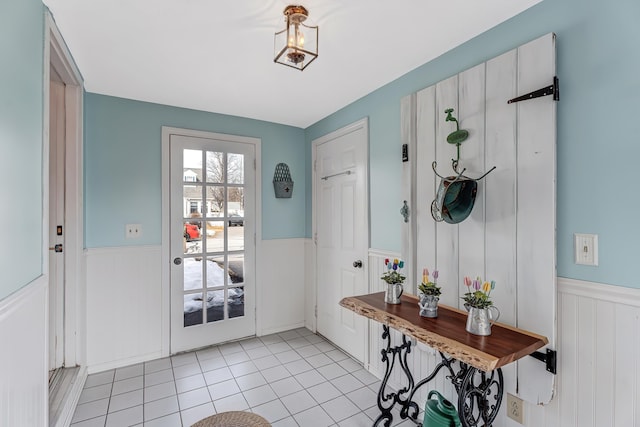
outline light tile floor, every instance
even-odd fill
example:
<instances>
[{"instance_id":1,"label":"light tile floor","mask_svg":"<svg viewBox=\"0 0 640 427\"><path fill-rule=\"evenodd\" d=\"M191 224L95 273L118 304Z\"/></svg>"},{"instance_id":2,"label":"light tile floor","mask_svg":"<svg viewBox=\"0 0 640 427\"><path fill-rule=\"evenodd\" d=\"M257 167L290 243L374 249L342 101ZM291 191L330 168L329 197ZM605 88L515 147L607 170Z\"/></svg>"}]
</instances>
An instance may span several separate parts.
<instances>
[{"instance_id":1,"label":"light tile floor","mask_svg":"<svg viewBox=\"0 0 640 427\"><path fill-rule=\"evenodd\" d=\"M109 427L120 426L187 427L199 420L215 413L233 410L248 410L263 416L275 427L301 426L306 427L338 426L343 427L370 427L378 414L376 399L380 381L330 342L304 328L235 342L126 367L89 375L72 419L71 427ZM393 426L415 426L409 421L400 422L396 414Z\"/></svg>"}]
</instances>

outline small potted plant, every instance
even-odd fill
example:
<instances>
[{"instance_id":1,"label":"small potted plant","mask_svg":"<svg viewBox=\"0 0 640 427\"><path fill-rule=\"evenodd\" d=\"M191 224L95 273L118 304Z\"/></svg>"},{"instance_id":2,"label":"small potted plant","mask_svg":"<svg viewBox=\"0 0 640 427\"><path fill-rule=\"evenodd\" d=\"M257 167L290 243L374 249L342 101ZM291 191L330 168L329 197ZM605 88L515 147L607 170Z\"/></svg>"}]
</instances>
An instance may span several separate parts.
<instances>
[{"instance_id":1,"label":"small potted plant","mask_svg":"<svg viewBox=\"0 0 640 427\"><path fill-rule=\"evenodd\" d=\"M438 314L437 310L438 306L439 297L441 294L441 288L437 286L438 270L434 270L432 274L433 281L429 281L429 273L428 269L424 268L423 271L422 283L417 287L420 292L420 299L419 303L420 311L420 316L431 318L436 318Z\"/></svg>"},{"instance_id":2,"label":"small potted plant","mask_svg":"<svg viewBox=\"0 0 640 427\"><path fill-rule=\"evenodd\" d=\"M403 292L403 283L406 278L406 276L401 273L401 270L404 266L404 261L396 259L395 258L392 263L388 258L384 260L387 271L382 274L381 279L387 283L387 288L385 292L385 302L389 304L400 304L400 297Z\"/></svg>"},{"instance_id":3,"label":"small potted plant","mask_svg":"<svg viewBox=\"0 0 640 427\"><path fill-rule=\"evenodd\" d=\"M498 309L494 306L490 298L491 291L495 288L495 281L482 281L480 277L475 280L465 276L464 283L468 290L461 298L465 301L464 305L468 312L466 327L467 332L477 335L486 336L491 334L491 325L498 320L500 313Z\"/></svg>"}]
</instances>

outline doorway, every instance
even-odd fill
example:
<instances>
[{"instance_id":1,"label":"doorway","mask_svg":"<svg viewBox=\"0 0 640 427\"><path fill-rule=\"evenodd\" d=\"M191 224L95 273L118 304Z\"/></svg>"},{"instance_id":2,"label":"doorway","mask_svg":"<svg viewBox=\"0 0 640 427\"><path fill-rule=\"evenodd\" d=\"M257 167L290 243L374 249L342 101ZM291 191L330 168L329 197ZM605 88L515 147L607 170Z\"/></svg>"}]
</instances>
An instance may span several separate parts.
<instances>
[{"instance_id":1,"label":"doorway","mask_svg":"<svg viewBox=\"0 0 640 427\"><path fill-rule=\"evenodd\" d=\"M342 297L364 294L368 291L367 256L369 241L368 178L368 120L364 119L313 141L313 162L314 166L313 189L313 219L316 250L316 317L317 331L360 361L364 363L367 335L367 324L366 319L338 306Z\"/></svg>"},{"instance_id":2,"label":"doorway","mask_svg":"<svg viewBox=\"0 0 640 427\"><path fill-rule=\"evenodd\" d=\"M169 213L170 315L170 353L175 353L254 335L256 328L255 320L256 188L256 139L236 137L211 133L195 135L184 132L170 134L168 138L169 162Z\"/></svg>"},{"instance_id":3,"label":"doorway","mask_svg":"<svg viewBox=\"0 0 640 427\"><path fill-rule=\"evenodd\" d=\"M83 80L50 13L45 11L45 38L43 83L44 87L43 166L43 271L47 279L49 295L48 346L47 368L57 374L50 375L49 392L49 426L68 425L73 414L73 407L81 391L81 385L86 374L84 363L84 322L83 253L82 145L83 137Z\"/></svg>"}]
</instances>

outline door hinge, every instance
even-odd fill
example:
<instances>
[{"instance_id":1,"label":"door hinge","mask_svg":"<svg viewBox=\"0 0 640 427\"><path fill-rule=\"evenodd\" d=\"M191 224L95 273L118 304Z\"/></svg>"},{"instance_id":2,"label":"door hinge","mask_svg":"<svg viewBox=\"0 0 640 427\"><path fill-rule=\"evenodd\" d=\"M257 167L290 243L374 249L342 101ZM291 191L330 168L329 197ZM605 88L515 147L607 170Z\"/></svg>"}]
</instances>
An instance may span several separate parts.
<instances>
[{"instance_id":1,"label":"door hinge","mask_svg":"<svg viewBox=\"0 0 640 427\"><path fill-rule=\"evenodd\" d=\"M318 237L317 231L315 234L314 232L314 236L313 240L315 245L317 245L317 241Z\"/></svg>"},{"instance_id":2,"label":"door hinge","mask_svg":"<svg viewBox=\"0 0 640 427\"><path fill-rule=\"evenodd\" d=\"M318 311L317 304L314 308L314 312L316 319L318 316Z\"/></svg>"},{"instance_id":3,"label":"door hinge","mask_svg":"<svg viewBox=\"0 0 640 427\"><path fill-rule=\"evenodd\" d=\"M317 160L314 160L313 170L316 171L317 171Z\"/></svg>"},{"instance_id":4,"label":"door hinge","mask_svg":"<svg viewBox=\"0 0 640 427\"><path fill-rule=\"evenodd\" d=\"M255 171L257 167L256 159L254 159L253 162L253 167Z\"/></svg>"},{"instance_id":5,"label":"door hinge","mask_svg":"<svg viewBox=\"0 0 640 427\"><path fill-rule=\"evenodd\" d=\"M544 87L540 89L518 97L511 99L506 102L509 104L519 102L521 101L533 99L545 96L553 95L553 100L559 101L559 80L557 76L554 76L552 84Z\"/></svg>"}]
</instances>

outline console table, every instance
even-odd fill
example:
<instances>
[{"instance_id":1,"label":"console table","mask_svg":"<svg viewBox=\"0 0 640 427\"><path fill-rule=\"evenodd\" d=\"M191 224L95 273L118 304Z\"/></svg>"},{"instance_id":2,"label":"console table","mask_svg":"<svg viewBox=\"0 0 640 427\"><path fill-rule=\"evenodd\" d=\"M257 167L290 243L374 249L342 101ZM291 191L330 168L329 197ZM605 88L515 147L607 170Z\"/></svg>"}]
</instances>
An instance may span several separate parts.
<instances>
[{"instance_id":1,"label":"console table","mask_svg":"<svg viewBox=\"0 0 640 427\"><path fill-rule=\"evenodd\" d=\"M341 306L367 318L380 322L383 326L382 338L386 341L386 348L381 350L382 362L386 363L385 375L380 386L377 402L381 413L373 425L389 427L393 418L392 409L399 403L401 419L409 418L417 424L418 406L412 399L418 389L433 379L442 368L448 370L450 379L458 394L458 411L463 427L491 426L500 408L503 392L503 377L501 367L528 355L547 344L547 338L521 329L498 323L492 325L492 335L484 337L471 334L465 331L467 315L465 311L439 304L438 318L427 318L419 316L418 297L408 294L401 295L401 304L385 304L383 292L370 294L345 298L340 301ZM427 345L440 352L441 361L427 377L415 383L407 363L407 355L411 350L411 343L407 336ZM408 386L395 392L386 392L387 383L397 360L408 381ZM402 333L402 344L391 348L390 327Z\"/></svg>"}]
</instances>

